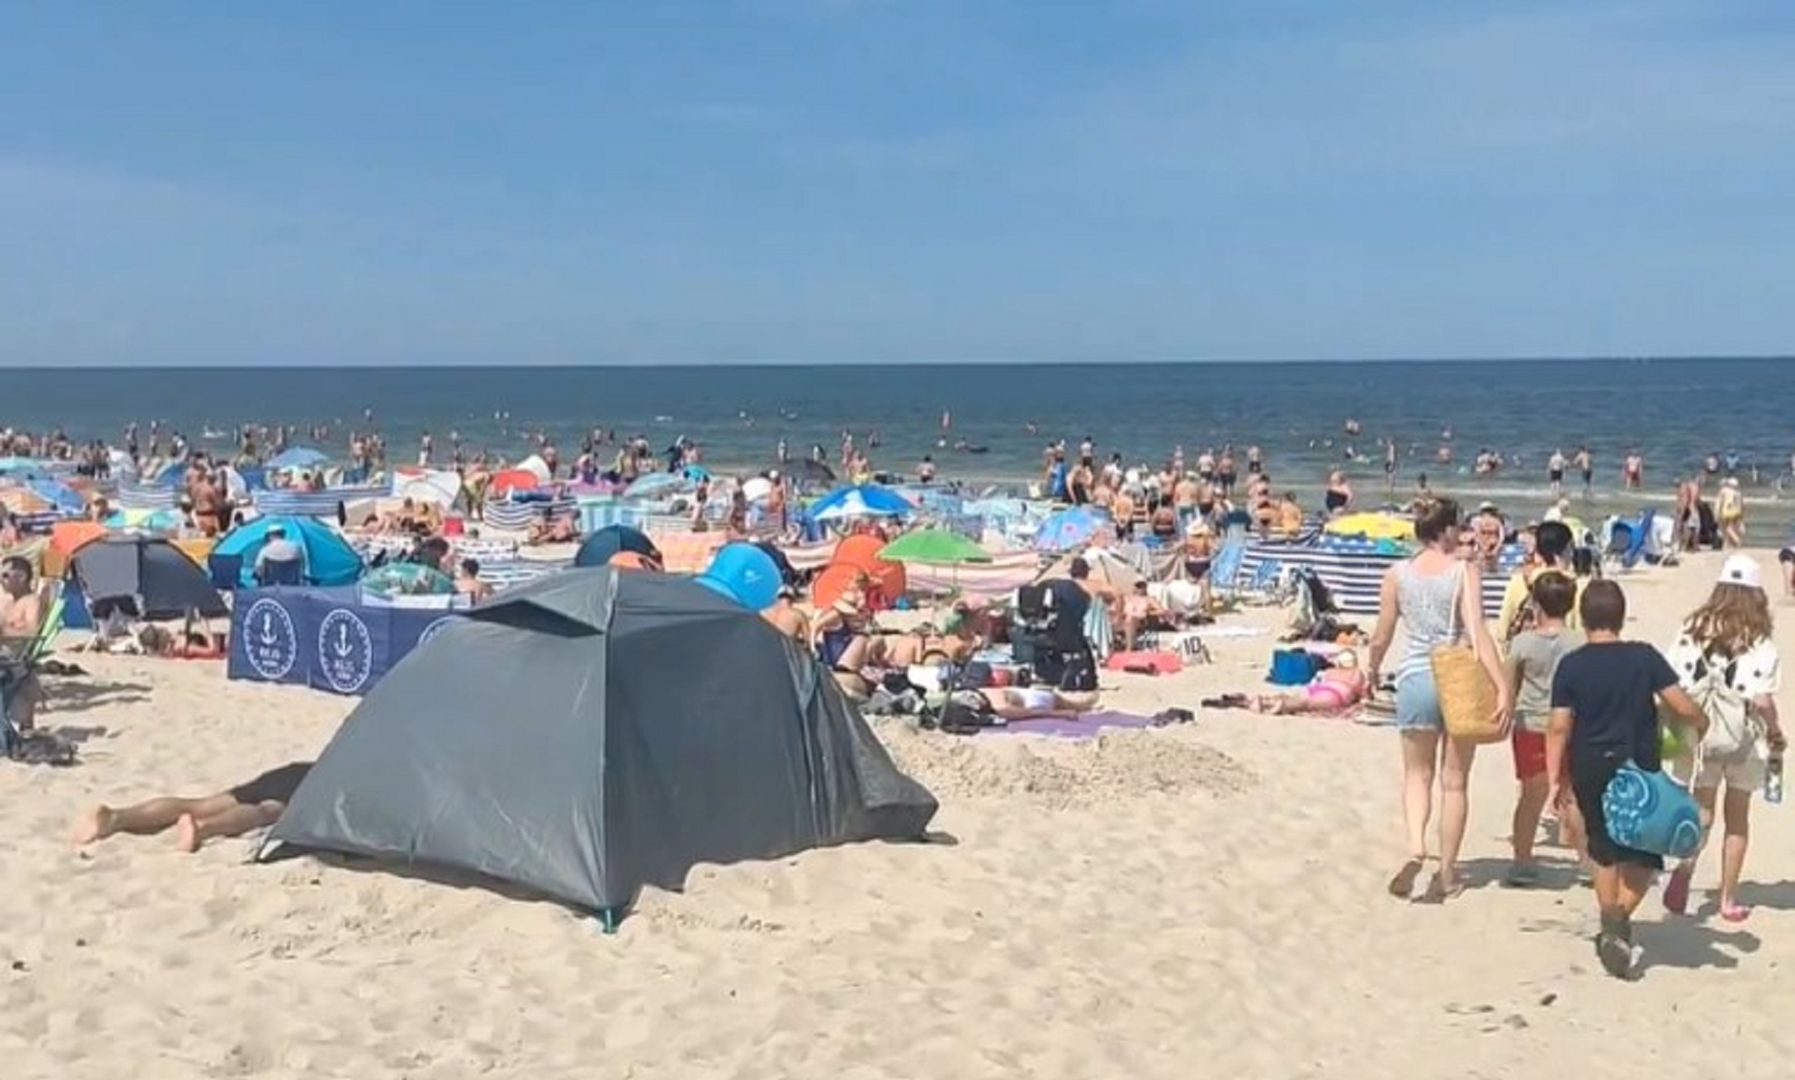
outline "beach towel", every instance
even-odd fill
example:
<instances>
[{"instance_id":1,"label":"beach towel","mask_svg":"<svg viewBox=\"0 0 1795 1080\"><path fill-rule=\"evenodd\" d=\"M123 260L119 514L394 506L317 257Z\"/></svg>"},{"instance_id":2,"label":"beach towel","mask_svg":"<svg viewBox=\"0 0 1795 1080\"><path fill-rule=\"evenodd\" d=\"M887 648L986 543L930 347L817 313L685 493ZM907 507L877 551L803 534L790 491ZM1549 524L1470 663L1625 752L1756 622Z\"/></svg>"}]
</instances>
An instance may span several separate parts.
<instances>
[{"instance_id":1,"label":"beach towel","mask_svg":"<svg viewBox=\"0 0 1795 1080\"><path fill-rule=\"evenodd\" d=\"M1076 718L1042 718L1010 721L1002 725L979 728L978 735L1030 734L1066 738L1094 738L1102 729L1143 729L1159 726L1154 717L1116 711L1100 711L1083 714Z\"/></svg>"},{"instance_id":2,"label":"beach towel","mask_svg":"<svg viewBox=\"0 0 1795 1080\"><path fill-rule=\"evenodd\" d=\"M1166 651L1150 651L1139 650L1131 652L1115 652L1104 661L1104 667L1110 670L1123 671L1141 674L1161 675L1176 674L1183 669L1183 661L1177 653Z\"/></svg>"},{"instance_id":3,"label":"beach towel","mask_svg":"<svg viewBox=\"0 0 1795 1080\"><path fill-rule=\"evenodd\" d=\"M1084 621L1084 633L1095 659L1101 663L1110 655L1114 636L1113 627L1106 605L1100 603L1092 603L1088 609Z\"/></svg>"},{"instance_id":4,"label":"beach towel","mask_svg":"<svg viewBox=\"0 0 1795 1080\"><path fill-rule=\"evenodd\" d=\"M1602 807L1608 833L1616 844L1639 851L1680 859L1692 856L1701 847L1702 833L1698 808L1690 793L1661 771L1646 771L1630 761L1616 772L1602 795Z\"/></svg>"}]
</instances>

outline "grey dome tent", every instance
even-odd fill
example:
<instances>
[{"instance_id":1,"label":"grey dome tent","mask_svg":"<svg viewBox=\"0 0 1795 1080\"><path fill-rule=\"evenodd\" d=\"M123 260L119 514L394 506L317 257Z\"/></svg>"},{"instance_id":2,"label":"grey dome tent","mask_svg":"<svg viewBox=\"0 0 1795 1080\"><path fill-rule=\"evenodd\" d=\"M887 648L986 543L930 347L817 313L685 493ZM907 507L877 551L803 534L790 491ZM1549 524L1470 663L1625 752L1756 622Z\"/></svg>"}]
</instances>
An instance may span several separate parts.
<instances>
[{"instance_id":1,"label":"grey dome tent","mask_svg":"<svg viewBox=\"0 0 1795 1080\"><path fill-rule=\"evenodd\" d=\"M645 883L677 890L694 863L777 857L812 847L872 839L920 839L937 806L934 796L899 770L824 668L758 616L689 578L608 568L572 569L512 591L447 624L398 664L350 715L296 791L260 854L271 859L286 845L474 872L612 917L629 906Z\"/></svg>"},{"instance_id":2,"label":"grey dome tent","mask_svg":"<svg viewBox=\"0 0 1795 1080\"><path fill-rule=\"evenodd\" d=\"M206 618L229 616L229 609L203 569L167 539L125 535L99 538L77 548L70 558L69 577L79 588L88 610L97 615L118 605L142 619L180 618L193 611Z\"/></svg>"}]
</instances>

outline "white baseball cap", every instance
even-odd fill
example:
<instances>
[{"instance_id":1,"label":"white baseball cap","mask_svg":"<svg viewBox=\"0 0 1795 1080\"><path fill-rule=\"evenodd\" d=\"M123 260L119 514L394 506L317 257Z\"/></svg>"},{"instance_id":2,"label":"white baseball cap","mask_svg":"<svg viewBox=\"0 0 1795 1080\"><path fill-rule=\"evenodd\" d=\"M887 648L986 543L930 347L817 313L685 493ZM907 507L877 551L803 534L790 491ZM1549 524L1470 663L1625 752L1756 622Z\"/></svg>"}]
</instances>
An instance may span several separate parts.
<instances>
[{"instance_id":1,"label":"white baseball cap","mask_svg":"<svg viewBox=\"0 0 1795 1080\"><path fill-rule=\"evenodd\" d=\"M1742 554L1734 554L1726 559L1719 576L1719 583L1736 585L1761 590L1762 584L1760 567L1753 557Z\"/></svg>"}]
</instances>

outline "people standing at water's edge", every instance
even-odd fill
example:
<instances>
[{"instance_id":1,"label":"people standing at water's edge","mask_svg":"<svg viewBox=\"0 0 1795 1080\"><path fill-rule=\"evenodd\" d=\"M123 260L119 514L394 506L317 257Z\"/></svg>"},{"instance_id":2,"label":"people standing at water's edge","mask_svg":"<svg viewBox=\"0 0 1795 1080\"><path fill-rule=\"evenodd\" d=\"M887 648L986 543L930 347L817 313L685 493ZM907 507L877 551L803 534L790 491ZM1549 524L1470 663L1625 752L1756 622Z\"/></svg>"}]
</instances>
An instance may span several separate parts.
<instances>
[{"instance_id":1,"label":"people standing at water's edge","mask_svg":"<svg viewBox=\"0 0 1795 1080\"><path fill-rule=\"evenodd\" d=\"M1623 462L1622 474L1623 488L1629 491L1637 491L1643 489L1644 477L1644 456L1635 448L1627 454Z\"/></svg>"},{"instance_id":2,"label":"people standing at water's edge","mask_svg":"<svg viewBox=\"0 0 1795 1080\"><path fill-rule=\"evenodd\" d=\"M1629 978L1635 962L1631 920L1662 861L1660 856L1619 845L1610 834L1603 796L1617 773L1630 764L1651 773L1661 770L1658 699L1699 736L1708 723L1700 708L1680 687L1670 664L1651 645L1619 639L1626 615L1626 598L1616 582L1605 580L1590 583L1579 606L1587 644L1562 658L1552 684L1552 716L1547 743L1547 772L1556 788L1551 800L1563 814L1576 813L1582 825L1588 857L1595 866L1594 883L1601 923L1595 949L1604 969L1617 978Z\"/></svg>"},{"instance_id":3,"label":"people standing at water's edge","mask_svg":"<svg viewBox=\"0 0 1795 1080\"><path fill-rule=\"evenodd\" d=\"M1403 764L1402 799L1408 858L1389 883L1389 891L1400 898L1409 896L1427 858L1427 832L1433 813L1435 776L1440 784L1440 865L1424 896L1429 901L1440 902L1462 891L1456 865L1467 825L1469 772L1477 749L1475 743L1447 735L1431 665L1432 650L1469 639L1485 671L1498 690L1497 721L1505 730L1512 713L1512 693L1481 611L1481 575L1476 565L1457 558L1459 508L1453 500L1442 500L1426 509L1416 521L1416 538L1423 546L1418 554L1386 572L1381 589L1377 627L1371 644L1368 673L1374 688L1400 622L1405 631L1406 649L1396 669L1396 709Z\"/></svg>"},{"instance_id":4,"label":"people standing at water's edge","mask_svg":"<svg viewBox=\"0 0 1795 1080\"><path fill-rule=\"evenodd\" d=\"M1721 532L1723 547L1736 550L1744 545L1745 504L1738 478L1729 476L1722 483L1716 502L1716 513Z\"/></svg>"},{"instance_id":5,"label":"people standing at water's edge","mask_svg":"<svg viewBox=\"0 0 1795 1080\"><path fill-rule=\"evenodd\" d=\"M1548 474L1549 488L1552 498L1556 499L1562 496L1564 475L1568 462L1561 449L1555 448L1548 461Z\"/></svg>"},{"instance_id":6,"label":"people standing at water's edge","mask_svg":"<svg viewBox=\"0 0 1795 1080\"><path fill-rule=\"evenodd\" d=\"M1780 662L1772 636L1772 617L1757 563L1747 555L1729 556L1709 599L1688 618L1669 658L1682 688L1704 706L1710 725L1706 736L1673 764L1680 777L1689 780L1702 814L1705 835L1711 835L1718 805L1723 827L1719 913L1728 922L1742 922L1751 912L1739 901L1738 890L1749 839L1749 818L1752 795L1765 787L1770 761L1779 764L1786 745L1773 695L1780 689ZM1690 882L1701 852L1673 870L1664 890L1665 907L1677 914L1686 912Z\"/></svg>"},{"instance_id":7,"label":"people standing at water's edge","mask_svg":"<svg viewBox=\"0 0 1795 1080\"><path fill-rule=\"evenodd\" d=\"M1350 509L1353 501L1353 491L1345 470L1334 469L1328 476L1324 498L1324 506L1328 517L1337 516Z\"/></svg>"},{"instance_id":8,"label":"people standing at water's edge","mask_svg":"<svg viewBox=\"0 0 1795 1080\"><path fill-rule=\"evenodd\" d=\"M1577 450L1575 456L1575 463L1580 473L1582 481L1584 498L1589 499L1593 497L1593 458L1591 452L1587 446L1580 446Z\"/></svg>"}]
</instances>

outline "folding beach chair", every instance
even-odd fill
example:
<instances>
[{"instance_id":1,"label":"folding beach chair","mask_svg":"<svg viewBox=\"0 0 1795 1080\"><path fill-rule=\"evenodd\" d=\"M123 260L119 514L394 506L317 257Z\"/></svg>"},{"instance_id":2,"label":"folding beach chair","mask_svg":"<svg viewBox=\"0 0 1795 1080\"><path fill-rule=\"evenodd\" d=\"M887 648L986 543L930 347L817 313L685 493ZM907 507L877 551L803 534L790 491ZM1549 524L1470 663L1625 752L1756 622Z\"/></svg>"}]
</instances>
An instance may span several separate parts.
<instances>
[{"instance_id":1,"label":"folding beach chair","mask_svg":"<svg viewBox=\"0 0 1795 1080\"><path fill-rule=\"evenodd\" d=\"M240 586L243 560L242 554L223 554L213 553L207 557L208 578L213 587L223 592L232 592Z\"/></svg>"},{"instance_id":2,"label":"folding beach chair","mask_svg":"<svg viewBox=\"0 0 1795 1080\"><path fill-rule=\"evenodd\" d=\"M20 741L20 734L11 719L11 699L15 689L31 675L53 646L64 625L66 614L66 601L62 593L62 582L53 582L46 591L47 608L37 634L16 644L16 651L0 649L0 757L9 756Z\"/></svg>"}]
</instances>

